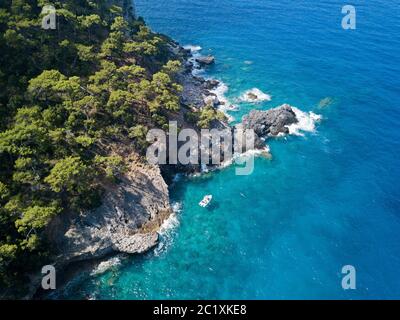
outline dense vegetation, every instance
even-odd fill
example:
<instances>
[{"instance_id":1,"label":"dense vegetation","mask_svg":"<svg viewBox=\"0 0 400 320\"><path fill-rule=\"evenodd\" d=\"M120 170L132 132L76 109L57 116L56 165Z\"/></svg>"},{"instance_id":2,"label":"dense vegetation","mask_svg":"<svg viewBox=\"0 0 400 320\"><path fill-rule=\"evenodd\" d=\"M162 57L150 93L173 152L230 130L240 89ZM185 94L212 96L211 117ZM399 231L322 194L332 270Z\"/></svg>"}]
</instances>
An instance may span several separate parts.
<instances>
[{"instance_id":1,"label":"dense vegetation","mask_svg":"<svg viewBox=\"0 0 400 320\"><path fill-rule=\"evenodd\" d=\"M170 58L167 38L151 33L142 20L134 18L129 8L130 1L84 0L53 1L57 14L57 30L46 30L41 28L41 8L48 2L41 0L1 0L0 5L0 233L0 288L19 285L16 281L25 282L24 275L41 264L51 252L42 235L46 226L54 216L69 210L79 211L98 206L104 181L115 180L124 169L124 159L108 147L117 141L129 141L139 153L145 146L146 131L153 126L166 126L169 113L178 111L180 86L174 83L174 73L180 69L180 63Z\"/></svg>"}]
</instances>

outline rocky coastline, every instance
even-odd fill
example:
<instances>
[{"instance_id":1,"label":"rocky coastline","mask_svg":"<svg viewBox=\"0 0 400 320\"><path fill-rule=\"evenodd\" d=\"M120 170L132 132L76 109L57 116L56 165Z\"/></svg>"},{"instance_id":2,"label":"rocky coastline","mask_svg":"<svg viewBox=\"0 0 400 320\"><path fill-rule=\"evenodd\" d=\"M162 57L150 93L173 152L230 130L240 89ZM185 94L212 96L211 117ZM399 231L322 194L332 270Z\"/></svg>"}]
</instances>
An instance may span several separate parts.
<instances>
[{"instance_id":1,"label":"rocky coastline","mask_svg":"<svg viewBox=\"0 0 400 320\"><path fill-rule=\"evenodd\" d=\"M98 261L115 254L142 254L157 246L159 239L158 233L164 221L169 217L172 212L169 196L168 185L172 177L178 173L193 173L201 171L199 166L156 166L147 164L136 154L126 147L125 154L131 164L118 185L109 185L102 199L102 205L95 210L87 212L72 213L55 218L47 228L46 235L59 253L54 263L58 271L65 270L74 265L91 261ZM185 113L190 112L194 108L198 110L210 105L218 110L224 104L214 92L221 84L218 80L196 76L194 70L214 64L216 59L211 56L194 57L191 51L182 47L175 42L171 42L170 49L171 55L179 59L183 66L182 70L177 76L177 82L184 87L180 97L182 109L176 119L180 125L189 127L193 125L185 122ZM265 139L269 136L276 136L289 133L287 126L297 122L296 116L290 106L285 105L268 111L251 111L238 126L242 126L247 129L254 129L257 135L256 140L256 148L261 149L265 148ZM32 277L32 284L27 298L34 296L41 297L42 292L37 293L41 277ZM215 128L235 128L226 121L216 121L211 125Z\"/></svg>"}]
</instances>

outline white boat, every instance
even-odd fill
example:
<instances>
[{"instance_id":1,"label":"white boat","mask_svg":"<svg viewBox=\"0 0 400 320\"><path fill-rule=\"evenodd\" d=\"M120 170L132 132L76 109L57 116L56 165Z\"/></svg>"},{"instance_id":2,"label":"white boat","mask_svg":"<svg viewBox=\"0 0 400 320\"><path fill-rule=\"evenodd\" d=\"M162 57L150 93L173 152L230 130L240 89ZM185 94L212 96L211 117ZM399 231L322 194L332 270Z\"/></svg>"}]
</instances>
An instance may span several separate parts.
<instances>
[{"instance_id":1,"label":"white boat","mask_svg":"<svg viewBox=\"0 0 400 320\"><path fill-rule=\"evenodd\" d=\"M206 195L203 199L199 204L200 206L204 208L208 206L212 200L213 196L211 195Z\"/></svg>"}]
</instances>

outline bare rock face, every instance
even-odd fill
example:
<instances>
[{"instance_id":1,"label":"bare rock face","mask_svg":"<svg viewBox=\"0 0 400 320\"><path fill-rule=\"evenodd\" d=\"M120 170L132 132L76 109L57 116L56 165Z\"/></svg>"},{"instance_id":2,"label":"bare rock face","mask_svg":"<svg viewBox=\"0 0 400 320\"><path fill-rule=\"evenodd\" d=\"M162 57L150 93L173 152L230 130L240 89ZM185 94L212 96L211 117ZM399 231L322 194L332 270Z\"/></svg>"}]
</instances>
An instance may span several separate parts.
<instances>
[{"instance_id":1,"label":"bare rock face","mask_svg":"<svg viewBox=\"0 0 400 320\"><path fill-rule=\"evenodd\" d=\"M113 250L121 252L131 254L138 254L143 253L147 251L157 245L159 237L157 233L153 232L154 233L140 234L136 234L132 236L124 237L114 237L113 246Z\"/></svg>"},{"instance_id":2,"label":"bare rock face","mask_svg":"<svg viewBox=\"0 0 400 320\"><path fill-rule=\"evenodd\" d=\"M252 110L248 115L243 117L242 124L245 129L253 129L259 137L265 137L269 135L276 136L281 133L288 134L289 130L287 126L298 122L296 115L290 106L285 104L279 107L266 111Z\"/></svg>"},{"instance_id":3,"label":"bare rock face","mask_svg":"<svg viewBox=\"0 0 400 320\"><path fill-rule=\"evenodd\" d=\"M213 79L208 79L210 80L206 80L205 84L205 88L208 90L212 90L216 88L220 85L220 81Z\"/></svg>"},{"instance_id":4,"label":"bare rock face","mask_svg":"<svg viewBox=\"0 0 400 320\"><path fill-rule=\"evenodd\" d=\"M183 105L188 106L192 106L199 109L204 106L204 97L206 90L204 87L205 80L202 78L196 77L189 73L185 73L177 75L178 81L183 87L183 90L180 95L180 100Z\"/></svg>"},{"instance_id":5,"label":"bare rock face","mask_svg":"<svg viewBox=\"0 0 400 320\"><path fill-rule=\"evenodd\" d=\"M221 83L216 80L206 80L203 78L194 76L190 73L183 72L177 75L177 81L182 85L183 89L180 95L180 100L182 104L186 106L191 106L200 109L207 105L211 105L216 107L221 104L221 103L215 93L209 91L216 88Z\"/></svg>"},{"instance_id":6,"label":"bare rock face","mask_svg":"<svg viewBox=\"0 0 400 320\"><path fill-rule=\"evenodd\" d=\"M161 175L160 170L157 166L152 166L132 160L128 171L118 185L112 185L108 186L100 207L95 210L73 215L63 215L55 219L49 227L48 236L60 254L57 264L62 266L72 262L104 257L106 255L116 252L122 252L131 254L142 253L156 246L158 242L158 230L162 223L171 213L169 199L168 188Z\"/></svg>"}]
</instances>

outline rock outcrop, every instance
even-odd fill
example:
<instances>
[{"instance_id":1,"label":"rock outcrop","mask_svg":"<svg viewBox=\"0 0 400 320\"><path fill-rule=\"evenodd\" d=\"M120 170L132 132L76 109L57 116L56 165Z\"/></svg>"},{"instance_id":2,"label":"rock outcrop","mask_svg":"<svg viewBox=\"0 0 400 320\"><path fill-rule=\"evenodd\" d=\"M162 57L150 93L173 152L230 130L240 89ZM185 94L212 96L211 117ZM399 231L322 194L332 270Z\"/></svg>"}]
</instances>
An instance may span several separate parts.
<instances>
[{"instance_id":1,"label":"rock outcrop","mask_svg":"<svg viewBox=\"0 0 400 320\"><path fill-rule=\"evenodd\" d=\"M207 90L204 86L205 82L203 78L195 77L190 73L182 73L177 76L177 80L183 86L183 90L180 95L180 99L182 104L189 107L194 107L198 109L202 108L204 105L204 98Z\"/></svg>"},{"instance_id":2,"label":"rock outcrop","mask_svg":"<svg viewBox=\"0 0 400 320\"><path fill-rule=\"evenodd\" d=\"M212 90L216 88L220 85L220 82L218 80L212 79L208 79L210 80L206 80L205 84L205 88L208 90Z\"/></svg>"},{"instance_id":3,"label":"rock outcrop","mask_svg":"<svg viewBox=\"0 0 400 320\"><path fill-rule=\"evenodd\" d=\"M281 134L288 134L289 132L288 126L298 122L296 115L290 106L285 104L279 107L265 111L253 110L247 115L243 117L242 124L245 129L253 129L259 137L274 136Z\"/></svg>"},{"instance_id":4,"label":"rock outcrop","mask_svg":"<svg viewBox=\"0 0 400 320\"><path fill-rule=\"evenodd\" d=\"M185 106L196 107L194 108L200 109L206 105L208 100L213 99L213 105L217 106L220 102L216 100L217 96L209 91L216 88L220 83L216 80L205 80L204 78L193 76L191 72L184 72L177 75L177 81L182 85L183 89L180 96L181 103Z\"/></svg>"}]
</instances>

